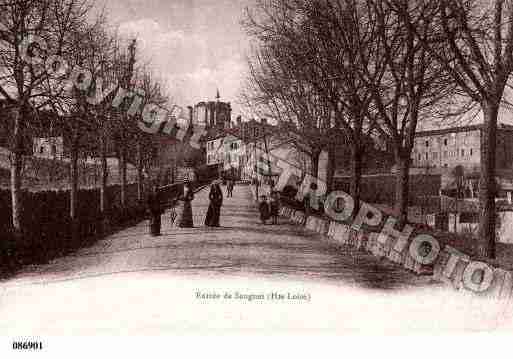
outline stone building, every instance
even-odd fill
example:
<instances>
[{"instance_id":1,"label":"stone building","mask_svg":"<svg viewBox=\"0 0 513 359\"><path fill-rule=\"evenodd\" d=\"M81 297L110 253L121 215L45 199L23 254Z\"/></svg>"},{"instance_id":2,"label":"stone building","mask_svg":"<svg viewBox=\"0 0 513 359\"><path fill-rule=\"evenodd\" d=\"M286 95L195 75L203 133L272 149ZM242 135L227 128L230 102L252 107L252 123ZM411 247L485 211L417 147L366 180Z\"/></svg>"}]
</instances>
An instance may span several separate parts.
<instances>
[{"instance_id":1,"label":"stone building","mask_svg":"<svg viewBox=\"0 0 513 359\"><path fill-rule=\"evenodd\" d=\"M447 168L453 168L459 165L472 172L480 172L481 155L482 125L470 125L458 127L437 130L423 131L417 133L412 154L412 163L414 167ZM496 163L498 169L513 169L513 126L500 124L497 131L497 144Z\"/></svg>"},{"instance_id":2,"label":"stone building","mask_svg":"<svg viewBox=\"0 0 513 359\"><path fill-rule=\"evenodd\" d=\"M57 137L33 137L33 155L36 157L51 159L62 159L64 156L64 139L61 135Z\"/></svg>"},{"instance_id":3,"label":"stone building","mask_svg":"<svg viewBox=\"0 0 513 359\"><path fill-rule=\"evenodd\" d=\"M208 129L214 128L221 129L229 128L231 120L231 104L228 102L221 102L219 92L218 90L216 97L216 101L200 102L193 107L193 123L196 125L203 126Z\"/></svg>"}]
</instances>

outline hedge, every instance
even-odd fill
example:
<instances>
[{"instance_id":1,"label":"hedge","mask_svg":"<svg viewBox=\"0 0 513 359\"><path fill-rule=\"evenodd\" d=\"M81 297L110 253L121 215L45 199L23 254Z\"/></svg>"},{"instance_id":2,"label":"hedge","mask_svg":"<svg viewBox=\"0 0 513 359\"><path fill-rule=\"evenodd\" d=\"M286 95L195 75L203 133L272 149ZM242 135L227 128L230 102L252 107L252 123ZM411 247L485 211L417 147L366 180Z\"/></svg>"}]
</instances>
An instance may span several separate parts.
<instances>
[{"instance_id":1,"label":"hedge","mask_svg":"<svg viewBox=\"0 0 513 359\"><path fill-rule=\"evenodd\" d=\"M144 219L146 211L145 206L137 202L137 188L135 184L127 185L127 206L125 210L120 209L120 185L107 187L107 201L109 205L104 219L100 211L100 189L87 189L79 190L78 197L78 218L76 232L77 236L72 236L72 222L69 215L70 209L70 191L62 191L22 192L22 207L21 218L23 231L20 237L15 237L12 230L11 219L12 212L10 191L6 189L0 189L0 250L0 272L16 269L21 265L44 262L51 258L81 247L104 234L106 220L113 228Z\"/></svg>"}]
</instances>

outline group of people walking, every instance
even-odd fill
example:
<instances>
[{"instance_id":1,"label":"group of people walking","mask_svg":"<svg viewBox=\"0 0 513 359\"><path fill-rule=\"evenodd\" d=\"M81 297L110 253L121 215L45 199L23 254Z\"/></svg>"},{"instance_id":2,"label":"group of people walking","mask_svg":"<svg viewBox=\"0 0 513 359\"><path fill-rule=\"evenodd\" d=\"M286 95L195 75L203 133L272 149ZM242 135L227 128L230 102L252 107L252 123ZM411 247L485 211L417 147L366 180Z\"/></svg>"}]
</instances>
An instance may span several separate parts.
<instances>
[{"instance_id":1,"label":"group of people walking","mask_svg":"<svg viewBox=\"0 0 513 359\"><path fill-rule=\"evenodd\" d=\"M194 192L190 182L184 182L183 192L177 200L182 202L180 215L179 216L173 208L171 212L171 222L177 222L179 228L193 228L194 226L192 206L191 203L194 199ZM223 193L220 185L221 181L214 181L210 187L209 200L210 201L204 224L209 227L220 227L220 214L223 201ZM153 191L148 198L148 208L151 216L150 225L150 230L152 235L156 236L160 235L161 227L161 217L164 212L164 208L162 198L162 194L158 187L155 187ZM233 192L235 185L234 181L229 180L226 187L227 193L226 197L233 197Z\"/></svg>"},{"instance_id":2,"label":"group of people walking","mask_svg":"<svg viewBox=\"0 0 513 359\"><path fill-rule=\"evenodd\" d=\"M180 215L177 214L173 207L171 211L171 222L177 222L178 227L185 228L190 228L194 227L193 214L191 202L194 200L194 192L191 183L185 182L183 187L183 191L177 200L182 202ZM207 227L220 227L220 220L221 208L223 204L223 192L220 185L221 181L217 180L210 185L209 200L209 204L204 223ZM269 219L272 224L278 224L278 220L280 205L279 192L272 190L269 197L264 195L260 197L259 209L261 222L266 225ZM164 207L162 198L162 194L158 187L156 187L148 199L148 206L151 217L150 224L151 234L155 236L160 235L161 227L161 217L164 212ZM229 180L226 185L226 197L233 197L233 192L235 185L233 181Z\"/></svg>"},{"instance_id":3,"label":"group of people walking","mask_svg":"<svg viewBox=\"0 0 513 359\"><path fill-rule=\"evenodd\" d=\"M152 235L157 236L161 235L161 229L162 215L164 212L164 206L161 189L156 185L148 197L148 207L150 214L150 231ZM191 203L194 198L194 194L192 186L189 182L185 182L183 188L183 193L177 199L183 201L181 215L177 226L184 228L193 228L193 216ZM171 215L172 222L175 222L177 215L173 208Z\"/></svg>"}]
</instances>

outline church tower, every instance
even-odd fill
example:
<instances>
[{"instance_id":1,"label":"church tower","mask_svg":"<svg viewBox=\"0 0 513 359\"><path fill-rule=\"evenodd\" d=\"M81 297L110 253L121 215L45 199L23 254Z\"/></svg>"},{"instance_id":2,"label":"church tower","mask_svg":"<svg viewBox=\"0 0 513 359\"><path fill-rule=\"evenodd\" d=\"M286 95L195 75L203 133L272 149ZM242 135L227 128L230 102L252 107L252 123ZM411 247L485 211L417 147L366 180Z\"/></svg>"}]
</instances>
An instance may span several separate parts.
<instances>
[{"instance_id":1,"label":"church tower","mask_svg":"<svg viewBox=\"0 0 513 359\"><path fill-rule=\"evenodd\" d=\"M221 129L228 128L230 124L231 118L231 104L229 103L221 102L220 99L221 98L219 89L217 89L216 94L215 101L201 102L197 104L194 108L194 116L196 124L204 125L207 129L214 128Z\"/></svg>"}]
</instances>

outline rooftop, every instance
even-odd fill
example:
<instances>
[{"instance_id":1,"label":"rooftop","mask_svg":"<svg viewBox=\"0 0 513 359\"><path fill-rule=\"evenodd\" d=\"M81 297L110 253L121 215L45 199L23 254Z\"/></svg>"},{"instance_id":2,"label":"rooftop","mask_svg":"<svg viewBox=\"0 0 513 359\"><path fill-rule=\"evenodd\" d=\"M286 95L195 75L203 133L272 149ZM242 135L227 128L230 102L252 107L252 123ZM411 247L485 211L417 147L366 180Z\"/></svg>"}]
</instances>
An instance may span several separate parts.
<instances>
[{"instance_id":1,"label":"rooftop","mask_svg":"<svg viewBox=\"0 0 513 359\"><path fill-rule=\"evenodd\" d=\"M416 137L424 137L437 135L441 135L453 133L467 132L471 131L480 130L483 126L483 124L477 124L475 125L470 125L464 126L452 127L441 129L421 131L416 132ZM498 130L509 131L513 131L513 125L503 124L498 124Z\"/></svg>"}]
</instances>

